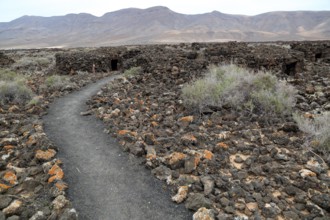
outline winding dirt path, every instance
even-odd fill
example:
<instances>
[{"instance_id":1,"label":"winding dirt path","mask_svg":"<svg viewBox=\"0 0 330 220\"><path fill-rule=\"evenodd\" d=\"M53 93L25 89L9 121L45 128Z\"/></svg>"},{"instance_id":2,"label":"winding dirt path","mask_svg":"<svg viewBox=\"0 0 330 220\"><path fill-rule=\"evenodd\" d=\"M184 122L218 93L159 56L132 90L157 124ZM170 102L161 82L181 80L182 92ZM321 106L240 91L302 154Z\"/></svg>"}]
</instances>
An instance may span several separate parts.
<instances>
[{"instance_id":1,"label":"winding dirt path","mask_svg":"<svg viewBox=\"0 0 330 220\"><path fill-rule=\"evenodd\" d=\"M79 219L108 220L127 220L132 219L140 220L153 219L157 220L170 219L191 219L191 213L182 206L178 206L171 202L169 193L162 189L162 183L152 176L149 171L139 164L136 158L131 157L122 151L114 139L103 132L104 126L102 122L98 120L93 116L80 116L80 112L86 111L87 107L85 101L93 95L105 84L115 78L111 77L99 81L84 88L80 91L71 94L62 98L58 99L51 105L47 115L43 118L45 125L45 130L50 139L59 147L59 157L64 163L64 169L66 176L66 180L69 185L68 196L72 201L79 214Z\"/></svg>"}]
</instances>

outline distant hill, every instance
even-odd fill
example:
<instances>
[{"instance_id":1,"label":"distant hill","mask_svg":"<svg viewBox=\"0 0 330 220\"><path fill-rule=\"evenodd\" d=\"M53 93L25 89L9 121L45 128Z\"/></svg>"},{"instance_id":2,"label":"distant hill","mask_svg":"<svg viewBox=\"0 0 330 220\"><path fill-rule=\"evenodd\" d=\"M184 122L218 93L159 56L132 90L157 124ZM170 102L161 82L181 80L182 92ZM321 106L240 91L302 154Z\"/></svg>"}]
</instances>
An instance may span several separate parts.
<instances>
[{"instance_id":1,"label":"distant hill","mask_svg":"<svg viewBox=\"0 0 330 220\"><path fill-rule=\"evenodd\" d=\"M108 13L100 17L84 13L80 14L70 14L63 16L46 17L30 16L24 16L13 21L0 23L0 48L22 48L45 47L67 47L121 45L126 44L171 43L184 42L259 41L292 40L330 40L330 11L316 11L270 12L254 16L236 15L225 14L217 11L203 14L189 15L174 12L165 7L158 6L146 9L130 8Z\"/></svg>"}]
</instances>

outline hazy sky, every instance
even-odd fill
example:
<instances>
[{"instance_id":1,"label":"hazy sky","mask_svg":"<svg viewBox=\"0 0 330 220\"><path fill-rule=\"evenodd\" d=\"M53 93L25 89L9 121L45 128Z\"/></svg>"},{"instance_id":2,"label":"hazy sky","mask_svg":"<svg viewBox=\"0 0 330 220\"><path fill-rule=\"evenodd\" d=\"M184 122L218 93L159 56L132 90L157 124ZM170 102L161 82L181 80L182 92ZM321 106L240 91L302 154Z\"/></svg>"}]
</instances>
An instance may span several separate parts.
<instances>
[{"instance_id":1,"label":"hazy sky","mask_svg":"<svg viewBox=\"0 0 330 220\"><path fill-rule=\"evenodd\" d=\"M64 15L70 13L77 13L86 12L97 16L101 16L105 13L125 8L133 7L140 8L146 8L160 5L169 7L172 10L176 12L188 14L193 14L209 12L216 10L224 13L235 14L254 15L266 12L273 11L311 10L330 10L330 0L188 0L138 0L140 1L134 0L0 0L0 22L9 21L25 15L49 16L60 15Z\"/></svg>"}]
</instances>

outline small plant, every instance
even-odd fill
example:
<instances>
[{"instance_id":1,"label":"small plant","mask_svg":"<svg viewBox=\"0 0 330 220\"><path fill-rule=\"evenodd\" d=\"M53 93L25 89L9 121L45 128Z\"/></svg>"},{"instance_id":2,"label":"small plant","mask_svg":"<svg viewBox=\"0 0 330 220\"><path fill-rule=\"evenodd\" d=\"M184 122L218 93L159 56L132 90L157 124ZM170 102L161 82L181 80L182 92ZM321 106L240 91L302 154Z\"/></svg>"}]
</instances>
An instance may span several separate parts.
<instances>
[{"instance_id":1,"label":"small plant","mask_svg":"<svg viewBox=\"0 0 330 220\"><path fill-rule=\"evenodd\" d=\"M27 87L25 83L26 81L25 77L14 72L6 69L0 69L0 102L2 105L11 103L20 104L24 104L28 101L30 100L33 95L33 93L31 89Z\"/></svg>"},{"instance_id":2,"label":"small plant","mask_svg":"<svg viewBox=\"0 0 330 220\"><path fill-rule=\"evenodd\" d=\"M42 57L41 58L37 58L36 61L36 62L38 65L39 66L46 67L50 65L52 61L51 59Z\"/></svg>"},{"instance_id":3,"label":"small plant","mask_svg":"<svg viewBox=\"0 0 330 220\"><path fill-rule=\"evenodd\" d=\"M216 106L219 107L228 106L236 110L264 115L272 115L281 116L290 115L295 104L295 100L296 90L292 86L280 81L273 75L267 72L263 72L253 73L246 69L245 69L232 64L218 67L211 67L205 77L189 84L183 87L182 92L183 101L186 107L198 109L201 112L204 107Z\"/></svg>"},{"instance_id":4,"label":"small plant","mask_svg":"<svg viewBox=\"0 0 330 220\"><path fill-rule=\"evenodd\" d=\"M43 68L46 68L51 65L53 61L53 57L49 57L51 56L47 57L23 57L14 63L12 67L15 70L19 70L25 72L34 71L39 70Z\"/></svg>"},{"instance_id":5,"label":"small plant","mask_svg":"<svg viewBox=\"0 0 330 220\"><path fill-rule=\"evenodd\" d=\"M56 75L50 75L52 76L48 76L45 80L45 84L44 87L49 89L52 90L62 90L66 87L72 85L72 84L69 77L68 76Z\"/></svg>"},{"instance_id":6,"label":"small plant","mask_svg":"<svg viewBox=\"0 0 330 220\"><path fill-rule=\"evenodd\" d=\"M0 80L5 81L13 81L17 76L18 75L14 72L7 69L0 69Z\"/></svg>"},{"instance_id":7,"label":"small plant","mask_svg":"<svg viewBox=\"0 0 330 220\"><path fill-rule=\"evenodd\" d=\"M134 76L138 74L141 74L143 70L142 69L141 67L133 67L129 69L125 71L124 72L123 74L125 77L129 77L127 78Z\"/></svg>"},{"instance_id":8,"label":"small plant","mask_svg":"<svg viewBox=\"0 0 330 220\"><path fill-rule=\"evenodd\" d=\"M0 81L0 101L2 105L10 103L20 104L24 104L30 100L33 95L33 92L27 86L22 83L15 81L12 82Z\"/></svg>"},{"instance_id":9,"label":"small plant","mask_svg":"<svg viewBox=\"0 0 330 220\"><path fill-rule=\"evenodd\" d=\"M315 119L307 118L306 118L302 116L297 113L293 114L294 119L298 125L299 129L304 132L308 135L308 140L307 144L308 144L313 147L318 147L322 150L327 150L325 151L330 152L330 112L326 112L314 118Z\"/></svg>"}]
</instances>

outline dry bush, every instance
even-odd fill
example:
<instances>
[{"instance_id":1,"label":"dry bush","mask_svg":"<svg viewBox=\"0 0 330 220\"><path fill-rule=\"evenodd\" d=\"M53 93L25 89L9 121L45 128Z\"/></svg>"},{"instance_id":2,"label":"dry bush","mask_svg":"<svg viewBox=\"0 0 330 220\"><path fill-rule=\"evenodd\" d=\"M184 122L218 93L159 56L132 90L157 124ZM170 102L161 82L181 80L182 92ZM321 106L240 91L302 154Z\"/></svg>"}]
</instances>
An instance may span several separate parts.
<instances>
[{"instance_id":1,"label":"dry bush","mask_svg":"<svg viewBox=\"0 0 330 220\"><path fill-rule=\"evenodd\" d=\"M245 69L232 64L218 67L212 67L206 75L202 78L184 86L182 90L182 96L185 106L192 109L198 109L201 113L203 108L210 106L215 106L219 107L228 106L239 111L259 114L268 116L272 116L276 115L281 117L292 113L292 108L295 104L295 100L296 90L290 85L278 80L275 76L268 72L263 72L253 73L246 69Z\"/></svg>"},{"instance_id":2,"label":"dry bush","mask_svg":"<svg viewBox=\"0 0 330 220\"><path fill-rule=\"evenodd\" d=\"M28 87L25 85L26 80L24 76L15 73L15 72L8 70L1 69L0 72L0 103L3 105L11 103L16 104L25 104L32 98L33 94L32 90Z\"/></svg>"},{"instance_id":3,"label":"dry bush","mask_svg":"<svg viewBox=\"0 0 330 220\"><path fill-rule=\"evenodd\" d=\"M326 150L328 153L330 150L330 112L326 112L314 118L315 119L307 118L306 118L296 113L292 116L298 125L299 129L304 132L308 135L307 142L307 144L313 147L318 147L322 150Z\"/></svg>"},{"instance_id":4,"label":"dry bush","mask_svg":"<svg viewBox=\"0 0 330 220\"><path fill-rule=\"evenodd\" d=\"M138 74L141 74L143 70L142 69L141 67L133 67L129 69L125 71L124 71L123 75L126 77L130 77L134 76Z\"/></svg>"},{"instance_id":5,"label":"dry bush","mask_svg":"<svg viewBox=\"0 0 330 220\"><path fill-rule=\"evenodd\" d=\"M38 57L34 57L24 56L20 59L15 62L12 66L12 69L16 71L18 71L18 70L24 73L31 73L35 71L38 71L46 69L50 67L54 62L54 56L52 55L47 55L49 56Z\"/></svg>"},{"instance_id":6,"label":"dry bush","mask_svg":"<svg viewBox=\"0 0 330 220\"><path fill-rule=\"evenodd\" d=\"M44 85L40 86L43 88L41 89L47 90L47 89L52 91L56 90L60 90L61 91L74 85L75 84L70 81L70 77L69 76L57 75L51 75L46 78L45 81Z\"/></svg>"}]
</instances>

